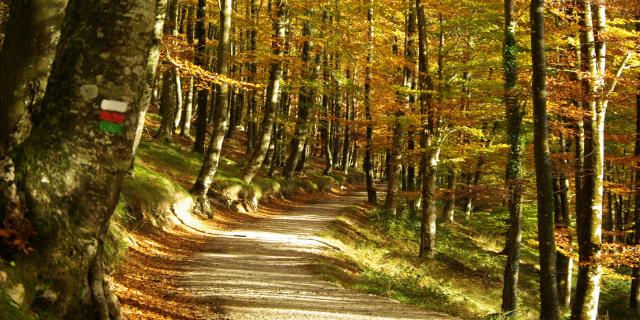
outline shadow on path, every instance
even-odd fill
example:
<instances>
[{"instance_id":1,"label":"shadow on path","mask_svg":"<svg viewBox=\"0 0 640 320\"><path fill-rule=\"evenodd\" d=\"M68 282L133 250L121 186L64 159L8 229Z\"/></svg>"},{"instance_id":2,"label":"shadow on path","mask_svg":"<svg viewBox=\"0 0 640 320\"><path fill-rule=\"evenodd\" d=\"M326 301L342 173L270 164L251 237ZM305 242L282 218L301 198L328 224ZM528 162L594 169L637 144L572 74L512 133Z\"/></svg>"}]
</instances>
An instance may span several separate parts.
<instances>
[{"instance_id":1,"label":"shadow on path","mask_svg":"<svg viewBox=\"0 0 640 320\"><path fill-rule=\"evenodd\" d=\"M325 199L314 203L297 204L285 209L283 215L246 224L235 230L226 232L222 231L207 232L211 240L206 243L207 248L194 256L187 265L188 272L178 277L176 283L185 288L198 300L215 307L216 314L211 314L208 319L271 319L275 320L298 319L454 319L445 315L408 306L386 298L344 289L320 279L310 268L320 259L319 252L329 247L313 235L323 230L335 219L340 208L363 202L367 196L361 192L353 194Z\"/></svg>"}]
</instances>

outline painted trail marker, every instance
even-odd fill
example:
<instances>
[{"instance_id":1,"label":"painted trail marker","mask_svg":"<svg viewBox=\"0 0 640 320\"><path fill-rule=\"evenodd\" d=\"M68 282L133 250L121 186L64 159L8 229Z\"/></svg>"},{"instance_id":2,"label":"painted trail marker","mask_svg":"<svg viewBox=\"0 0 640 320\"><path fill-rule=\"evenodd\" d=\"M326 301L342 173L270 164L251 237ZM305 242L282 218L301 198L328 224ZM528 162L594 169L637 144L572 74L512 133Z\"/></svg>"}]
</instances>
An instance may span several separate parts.
<instances>
[{"instance_id":1,"label":"painted trail marker","mask_svg":"<svg viewBox=\"0 0 640 320\"><path fill-rule=\"evenodd\" d=\"M120 113L111 112L105 111L101 111L100 114L100 118L101 120L121 124L123 123L125 119L125 115Z\"/></svg>"},{"instance_id":2,"label":"painted trail marker","mask_svg":"<svg viewBox=\"0 0 640 320\"><path fill-rule=\"evenodd\" d=\"M111 100L103 100L101 103L101 111L99 116L101 121L99 123L99 129L104 132L113 134L122 135L124 131L124 127L123 124L126 117L124 113L128 110L128 106L127 102Z\"/></svg>"},{"instance_id":3,"label":"painted trail marker","mask_svg":"<svg viewBox=\"0 0 640 320\"><path fill-rule=\"evenodd\" d=\"M120 124L116 124L111 122L104 121L100 121L99 126L100 130L107 133L117 134L119 135L123 134L124 130L124 126Z\"/></svg>"},{"instance_id":4,"label":"painted trail marker","mask_svg":"<svg viewBox=\"0 0 640 320\"><path fill-rule=\"evenodd\" d=\"M128 107L128 106L127 102L111 100L103 100L101 104L101 109L105 111L112 111L121 113L125 113L127 111Z\"/></svg>"}]
</instances>

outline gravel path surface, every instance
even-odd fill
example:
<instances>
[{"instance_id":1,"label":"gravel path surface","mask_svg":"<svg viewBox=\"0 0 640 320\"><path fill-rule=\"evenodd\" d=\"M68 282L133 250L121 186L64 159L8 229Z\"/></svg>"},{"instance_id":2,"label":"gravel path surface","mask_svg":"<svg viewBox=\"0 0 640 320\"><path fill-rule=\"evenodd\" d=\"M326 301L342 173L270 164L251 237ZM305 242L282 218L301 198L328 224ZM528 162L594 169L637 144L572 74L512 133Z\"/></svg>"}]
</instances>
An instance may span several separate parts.
<instances>
[{"instance_id":1,"label":"gravel path surface","mask_svg":"<svg viewBox=\"0 0 640 320\"><path fill-rule=\"evenodd\" d=\"M239 228L228 232L207 232L211 241L206 244L207 250L194 256L187 268L188 272L178 278L176 283L187 290L199 300L211 304L214 313L208 319L258 319L262 320L321 319L454 319L449 316L404 305L390 299L341 288L331 283L321 280L310 268L321 258L317 253L328 247L314 235L323 230L335 219L340 208L362 202L366 198L362 192L349 195L328 198L309 203L295 205L282 215L243 225Z\"/></svg>"}]
</instances>

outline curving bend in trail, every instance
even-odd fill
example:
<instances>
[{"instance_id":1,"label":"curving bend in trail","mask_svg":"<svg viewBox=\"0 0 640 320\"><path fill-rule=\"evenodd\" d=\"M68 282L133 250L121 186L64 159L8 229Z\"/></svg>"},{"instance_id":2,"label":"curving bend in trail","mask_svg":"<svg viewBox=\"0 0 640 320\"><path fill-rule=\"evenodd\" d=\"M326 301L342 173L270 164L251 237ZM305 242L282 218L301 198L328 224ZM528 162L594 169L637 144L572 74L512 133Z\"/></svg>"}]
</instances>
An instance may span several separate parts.
<instances>
[{"instance_id":1,"label":"curving bend in trail","mask_svg":"<svg viewBox=\"0 0 640 320\"><path fill-rule=\"evenodd\" d=\"M258 319L263 320L318 319L454 319L449 316L404 305L389 299L345 289L322 280L310 268L320 258L317 252L326 249L326 245L314 237L335 219L340 208L362 202L364 198L363 194L355 193L350 195L325 199L313 203L297 204L291 210L280 216L244 225L234 231L210 233L210 249L195 256L188 268L189 272L179 278L177 282L203 302L212 304L216 314L211 314L209 319Z\"/></svg>"}]
</instances>

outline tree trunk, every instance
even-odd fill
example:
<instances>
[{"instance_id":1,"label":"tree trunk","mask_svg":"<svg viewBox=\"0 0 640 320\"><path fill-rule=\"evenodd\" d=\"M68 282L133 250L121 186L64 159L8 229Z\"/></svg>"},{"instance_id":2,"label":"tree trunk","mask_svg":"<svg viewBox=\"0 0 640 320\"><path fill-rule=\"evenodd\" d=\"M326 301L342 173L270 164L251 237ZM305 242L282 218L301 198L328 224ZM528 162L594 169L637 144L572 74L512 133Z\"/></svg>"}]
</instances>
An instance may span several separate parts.
<instances>
[{"instance_id":1,"label":"tree trunk","mask_svg":"<svg viewBox=\"0 0 640 320\"><path fill-rule=\"evenodd\" d=\"M437 123L432 104L432 95L428 91L433 91L433 84L429 73L427 31L427 23L425 9L426 4L420 0L416 0L417 15L418 21L418 45L419 51L418 55L419 77L420 101L420 113L426 116L423 125L422 131L421 147L424 151L422 156L420 165L422 177L422 203L421 240L419 256L433 257L435 253L436 220L437 214L435 193L437 185L437 166L439 159L439 147L435 146L433 141L435 137ZM440 63L440 71L442 66Z\"/></svg>"},{"instance_id":2,"label":"tree trunk","mask_svg":"<svg viewBox=\"0 0 640 320\"><path fill-rule=\"evenodd\" d=\"M601 86L596 50L592 12L592 7L600 6L592 4L590 0L578 0L581 52L581 71L586 74L582 82L584 98L583 106L590 114L584 119L584 158L583 181L580 210L577 215L577 230L579 250L579 263L576 293L572 309L571 320L596 320L598 312L598 305L602 267L598 261L601 255L601 246L603 191L603 175L604 111L599 106L599 102L595 100Z\"/></svg>"},{"instance_id":3,"label":"tree trunk","mask_svg":"<svg viewBox=\"0 0 640 320\"><path fill-rule=\"evenodd\" d=\"M540 296L541 302L540 319L558 320L560 316L558 299L556 265L556 253L554 233L554 220L552 172L548 140L549 136L548 118L547 117L546 64L544 35L545 35L544 15L545 11L544 0L532 0L530 12L532 18L531 25L532 64L533 70L532 89L534 116L534 140L537 196L538 230L540 269Z\"/></svg>"},{"instance_id":4,"label":"tree trunk","mask_svg":"<svg viewBox=\"0 0 640 320\"><path fill-rule=\"evenodd\" d=\"M18 197L17 188L14 174L14 163L10 156L12 149L18 145L27 137L32 126L32 119L40 110L39 106L45 91L52 64L56 55L57 41L63 22L67 0L31 0L29 1L11 1L8 8L9 12L5 35L0 54L0 69L2 73L0 80L0 166L0 218L17 210L22 205ZM16 216L11 219L21 219Z\"/></svg>"},{"instance_id":5,"label":"tree trunk","mask_svg":"<svg viewBox=\"0 0 640 320\"><path fill-rule=\"evenodd\" d=\"M207 40L206 22L207 16L207 0L198 0L197 7L195 33L197 40L196 52L194 62L203 69L207 69L208 63L207 48L206 44ZM196 133L194 145L194 151L201 154L205 154L205 146L207 126L207 110L209 95L209 91L206 89L199 89L197 92L197 108L196 129Z\"/></svg>"},{"instance_id":6,"label":"tree trunk","mask_svg":"<svg viewBox=\"0 0 640 320\"><path fill-rule=\"evenodd\" d=\"M351 126L349 122L350 118L350 114L355 106L354 101L352 97L351 89L346 89L346 108L344 116L345 122L344 137L342 153L342 160L341 167L344 173L348 174L349 167L351 154ZM355 74L351 75L351 71L347 69L347 78L352 84L355 80Z\"/></svg>"},{"instance_id":7,"label":"tree trunk","mask_svg":"<svg viewBox=\"0 0 640 320\"><path fill-rule=\"evenodd\" d=\"M565 134L561 131L559 139L560 151L563 155L563 159L561 163L561 167L558 171L558 201L555 209L556 213L555 219L556 227L566 229L571 225L571 218L569 208L569 190L570 188L568 176L564 171L568 163L567 157L570 150L570 145L566 142ZM557 264L557 276L558 296L560 307L564 309L570 309L573 263L572 257L557 250L556 266ZM564 123L564 119L561 121Z\"/></svg>"},{"instance_id":8,"label":"tree trunk","mask_svg":"<svg viewBox=\"0 0 640 320\"><path fill-rule=\"evenodd\" d=\"M456 195L456 185L457 173L455 169L450 169L447 178L447 189L448 189L444 207L443 210L443 214L449 222L454 222Z\"/></svg>"},{"instance_id":9,"label":"tree trunk","mask_svg":"<svg viewBox=\"0 0 640 320\"><path fill-rule=\"evenodd\" d=\"M174 66L170 66L165 72L162 90L161 105L160 109L162 117L161 124L156 137L161 143L171 143L174 130L176 125L175 121L178 110L181 110L182 106L180 105L182 101L181 92L181 82L178 68ZM168 8L165 24L165 34L173 36L178 36L178 4L177 0L168 0L167 4Z\"/></svg>"},{"instance_id":10,"label":"tree trunk","mask_svg":"<svg viewBox=\"0 0 640 320\"><path fill-rule=\"evenodd\" d=\"M190 131L191 129L191 121L193 110L193 101L195 89L193 77L189 77L189 82L188 87L189 89L186 94L185 105L179 126L181 136L189 138L191 137Z\"/></svg>"},{"instance_id":11,"label":"tree trunk","mask_svg":"<svg viewBox=\"0 0 640 320\"><path fill-rule=\"evenodd\" d=\"M282 175L287 178L292 178L302 156L306 142L309 129L309 123L311 108L314 103L315 97L314 88L309 84L304 84L300 91L298 106L298 110L295 133L291 143L291 149ZM317 76L317 67L311 67L311 60L312 49L314 45L310 38L312 35L312 26L310 20L305 20L303 28L303 36L307 38L304 42L302 56L303 67L305 71L306 75L302 75L308 80L314 80ZM313 13L310 9L307 13L307 17L310 19Z\"/></svg>"},{"instance_id":12,"label":"tree trunk","mask_svg":"<svg viewBox=\"0 0 640 320\"><path fill-rule=\"evenodd\" d=\"M63 319L115 319L119 317L117 303L104 277L103 259L104 241L110 218L118 202L122 179L130 167L133 155L133 148L141 112L149 101L148 79L154 77L146 72L153 71L157 60L165 9L164 1L122 0L108 3L95 0L71 0L67 7L64 26L42 106L43 117L36 122L28 138L16 152L17 176L25 198L26 218L31 222L35 235L31 243L34 253L15 256L15 262L24 270L37 270L40 283L24 282L27 295L35 298L31 309L48 317ZM42 294L41 283L45 284L53 294ZM97 84L95 75L102 75L102 80ZM105 25L117 25L119 28L104 28ZM113 70L130 70L130 74Z\"/></svg>"},{"instance_id":13,"label":"tree trunk","mask_svg":"<svg viewBox=\"0 0 640 320\"><path fill-rule=\"evenodd\" d=\"M373 79L372 66L374 43L373 4L373 0L369 0L368 4L367 17L369 27L368 34L367 63L365 72L366 74L364 94L365 94L365 118L367 123L366 134L366 139L365 154L363 168L365 172L365 176L368 202L372 204L377 204L377 195L374 183L373 144L372 99L371 87Z\"/></svg>"},{"instance_id":14,"label":"tree trunk","mask_svg":"<svg viewBox=\"0 0 640 320\"><path fill-rule=\"evenodd\" d=\"M634 234L632 244L637 246L640 245L640 171L637 166L634 173L635 177L634 184L634 197ZM630 294L630 307L636 310L636 312L640 312L640 266L633 267L632 276L632 280ZM640 157L640 85L638 85L636 95L636 134L634 154L636 157ZM636 17L637 21L635 25L636 32L640 32L640 16Z\"/></svg>"},{"instance_id":15,"label":"tree trunk","mask_svg":"<svg viewBox=\"0 0 640 320\"><path fill-rule=\"evenodd\" d=\"M2 123L0 127L0 157L4 158L8 153L10 147L20 143L28 134L31 124L31 114L36 112L46 89L48 77L56 54L57 43L68 0L30 0L28 1L11 1L8 9L10 13L7 23L5 40L0 52L0 69L2 73L0 80L0 100Z\"/></svg>"},{"instance_id":16,"label":"tree trunk","mask_svg":"<svg viewBox=\"0 0 640 320\"><path fill-rule=\"evenodd\" d=\"M228 122L228 114L227 109L228 105L229 83L223 82L216 86L216 102L214 112L213 134L209 142L201 170L191 192L198 197L198 201L202 211L210 215L209 210L207 195L218 167ZM223 0L221 4L220 18L221 26L219 34L217 53L217 73L221 75L227 75L229 70L229 46L231 23L232 0Z\"/></svg>"},{"instance_id":17,"label":"tree trunk","mask_svg":"<svg viewBox=\"0 0 640 320\"><path fill-rule=\"evenodd\" d=\"M171 67L165 72L161 96L161 105L160 109L162 117L161 124L156 137L161 143L171 143L174 126L175 115L177 107L177 85L178 81L175 79L179 78L176 67Z\"/></svg>"},{"instance_id":18,"label":"tree trunk","mask_svg":"<svg viewBox=\"0 0 640 320\"><path fill-rule=\"evenodd\" d=\"M261 128L261 137L260 142L248 161L243 173L243 179L246 183L250 183L255 176L262 165L269 146L272 142L273 131L277 108L279 107L280 95L280 86L283 76L283 71L282 58L284 54L283 48L286 35L286 28L288 24L288 5L287 0L277 0L276 5L276 19L273 25L275 37L272 44L273 54L277 57L271 64L269 83L267 90L267 100L263 112L264 116Z\"/></svg>"},{"instance_id":19,"label":"tree trunk","mask_svg":"<svg viewBox=\"0 0 640 320\"><path fill-rule=\"evenodd\" d=\"M391 215L396 215L398 207L401 207L398 197L398 193L400 188L399 182L399 178L401 174L402 166L402 155L403 151L402 148L404 144L405 124L404 114L400 111L396 111L394 129L395 127L392 143L392 147L390 155L390 169L387 178L387 189L385 203L385 209L391 213Z\"/></svg>"},{"instance_id":20,"label":"tree trunk","mask_svg":"<svg viewBox=\"0 0 640 320\"><path fill-rule=\"evenodd\" d=\"M514 18L514 12L515 4L513 0L505 0L504 4L505 12L505 41L503 50L503 63L505 78L505 85L504 83L508 141L510 146L505 179L508 193L507 204L509 211L509 221L504 252L507 256L504 275L504 281L502 293L502 311L514 315L517 309L517 291L519 271L520 250L522 230L521 223L522 211L521 207L522 197L522 161L523 155L522 126L523 112L518 100L517 83L517 63L516 22Z\"/></svg>"}]
</instances>

